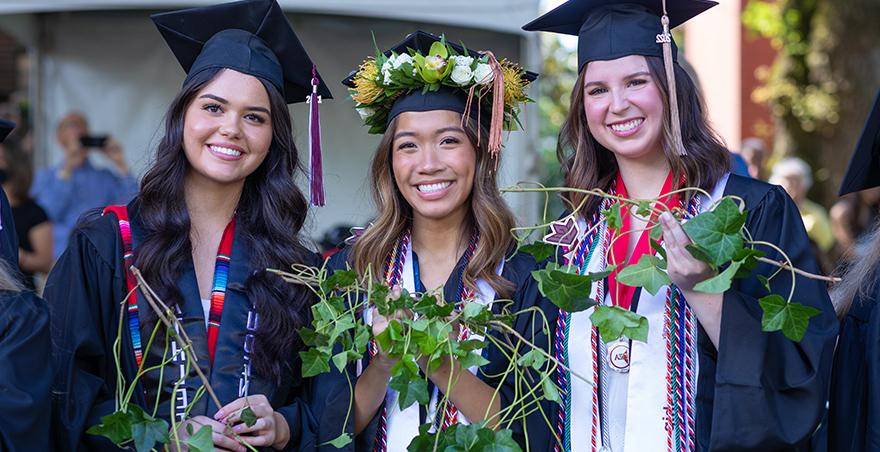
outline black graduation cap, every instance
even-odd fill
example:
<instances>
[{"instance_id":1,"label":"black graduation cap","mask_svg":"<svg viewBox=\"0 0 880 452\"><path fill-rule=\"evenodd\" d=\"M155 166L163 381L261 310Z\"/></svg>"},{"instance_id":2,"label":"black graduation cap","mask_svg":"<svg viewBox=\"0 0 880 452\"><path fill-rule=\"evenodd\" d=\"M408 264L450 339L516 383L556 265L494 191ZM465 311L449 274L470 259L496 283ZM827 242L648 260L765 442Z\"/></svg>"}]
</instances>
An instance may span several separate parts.
<instances>
[{"instance_id":1,"label":"black graduation cap","mask_svg":"<svg viewBox=\"0 0 880 452\"><path fill-rule=\"evenodd\" d=\"M840 188L839 195L842 196L846 194L880 186L880 91L878 93L873 106L851 159Z\"/></svg>"},{"instance_id":2,"label":"black graduation cap","mask_svg":"<svg viewBox=\"0 0 880 452\"><path fill-rule=\"evenodd\" d=\"M578 36L578 69L582 68L587 62L598 60L611 60L630 55L663 56L662 46L657 41L657 36L663 33L661 18L663 14L663 0L570 0L522 27L527 31L545 31ZM709 0L666 0L666 8L670 30L717 4L717 2ZM672 41L673 57L677 52L676 45Z\"/></svg>"},{"instance_id":3,"label":"black graduation cap","mask_svg":"<svg viewBox=\"0 0 880 452\"><path fill-rule=\"evenodd\" d=\"M15 128L16 124L10 121L4 119L0 119L0 143L2 143L11 132Z\"/></svg>"},{"instance_id":4,"label":"black graduation cap","mask_svg":"<svg viewBox=\"0 0 880 452\"><path fill-rule=\"evenodd\" d=\"M448 110L463 114L467 109L468 93L464 90L443 86L438 91L428 92L418 89L396 99L388 115L388 123L401 113L409 111L419 111ZM441 36L419 30L409 34L402 40L384 52L387 57L394 53L398 55L408 53L411 48L423 55L427 55L433 43L442 40ZM477 60L483 56L476 50L467 49L451 40L447 39L447 43L460 55L472 57ZM470 111L470 115L475 119L479 118L487 127L492 116L485 112L480 114L475 101ZM354 79L358 70L354 70L341 82L346 86L355 88ZM524 77L529 83L537 78L538 74L528 71L523 71Z\"/></svg>"},{"instance_id":5,"label":"black graduation cap","mask_svg":"<svg viewBox=\"0 0 880 452\"><path fill-rule=\"evenodd\" d=\"M154 14L151 17L179 62L187 74L187 81L201 71L212 68L228 68L247 74L265 78L280 90L288 103L304 102L312 92L312 74L313 64L278 4L275 0L244 0L229 3ZM333 98L328 88L318 76L318 94L327 99Z\"/></svg>"}]
</instances>

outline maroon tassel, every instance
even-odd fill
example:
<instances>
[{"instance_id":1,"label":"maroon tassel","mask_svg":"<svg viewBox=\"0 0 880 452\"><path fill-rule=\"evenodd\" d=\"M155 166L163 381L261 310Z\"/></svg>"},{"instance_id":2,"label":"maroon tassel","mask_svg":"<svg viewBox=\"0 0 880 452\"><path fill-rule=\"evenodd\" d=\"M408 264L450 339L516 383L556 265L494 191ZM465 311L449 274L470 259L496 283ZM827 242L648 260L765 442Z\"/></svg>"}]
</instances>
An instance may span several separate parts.
<instances>
[{"instance_id":1,"label":"maroon tassel","mask_svg":"<svg viewBox=\"0 0 880 452\"><path fill-rule=\"evenodd\" d=\"M310 200L312 205L317 206L324 206L325 202L322 161L320 119L318 106L321 102L321 97L318 93L318 87L320 82L317 76L316 68L313 64L311 82L312 92L308 98L310 118L309 127L310 167Z\"/></svg>"}]
</instances>

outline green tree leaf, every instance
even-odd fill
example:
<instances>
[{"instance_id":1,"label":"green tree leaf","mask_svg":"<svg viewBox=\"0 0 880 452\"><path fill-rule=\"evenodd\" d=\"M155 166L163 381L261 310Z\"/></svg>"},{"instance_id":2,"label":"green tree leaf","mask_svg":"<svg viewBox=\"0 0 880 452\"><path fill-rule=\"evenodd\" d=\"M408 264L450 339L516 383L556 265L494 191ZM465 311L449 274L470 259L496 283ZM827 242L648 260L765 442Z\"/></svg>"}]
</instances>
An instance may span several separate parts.
<instances>
[{"instance_id":1,"label":"green tree leaf","mask_svg":"<svg viewBox=\"0 0 880 452\"><path fill-rule=\"evenodd\" d=\"M539 291L558 307L568 312L579 312L587 309L597 304L590 297L591 285L593 281L589 275L579 275L556 270L545 270L532 271L532 276L539 284Z\"/></svg>"},{"instance_id":2,"label":"green tree leaf","mask_svg":"<svg viewBox=\"0 0 880 452\"><path fill-rule=\"evenodd\" d=\"M654 296L663 286L671 284L671 280L667 274L660 269L666 264L654 255L643 254L637 263L623 268L620 272L617 277L618 282L631 286L637 287L641 287Z\"/></svg>"},{"instance_id":3,"label":"green tree leaf","mask_svg":"<svg viewBox=\"0 0 880 452\"><path fill-rule=\"evenodd\" d=\"M743 248L744 243L741 230L745 220L745 213L741 212L734 201L728 198L721 201L713 211L704 212L696 216L682 225L685 231L693 242L706 256L699 256L692 252L695 258L700 259L707 258L707 262L717 267L729 262L739 250Z\"/></svg>"},{"instance_id":4,"label":"green tree leaf","mask_svg":"<svg viewBox=\"0 0 880 452\"><path fill-rule=\"evenodd\" d=\"M189 451L194 452L214 452L214 447L212 435L213 430L209 425L202 425L195 434L193 434L187 439L186 444ZM187 428L191 427L192 424L187 424Z\"/></svg>"},{"instance_id":5,"label":"green tree leaf","mask_svg":"<svg viewBox=\"0 0 880 452\"><path fill-rule=\"evenodd\" d=\"M799 342L803 337L809 324L809 319L814 316L818 315L821 311L812 307L792 302L788 303L780 295L772 294L758 300L763 311L762 322L762 331L767 332L782 330L783 334L792 341Z\"/></svg>"},{"instance_id":6,"label":"green tree leaf","mask_svg":"<svg viewBox=\"0 0 880 452\"><path fill-rule=\"evenodd\" d=\"M300 351L299 355L302 361L302 377L306 378L325 373L330 371L329 363L330 355L317 349L310 349L306 351Z\"/></svg>"},{"instance_id":7,"label":"green tree leaf","mask_svg":"<svg viewBox=\"0 0 880 452\"><path fill-rule=\"evenodd\" d=\"M732 280L735 276L743 263L734 261L722 272L710 278L700 282L694 285L693 289L698 292L717 294L722 293L728 290L731 286Z\"/></svg>"},{"instance_id":8,"label":"green tree leaf","mask_svg":"<svg viewBox=\"0 0 880 452\"><path fill-rule=\"evenodd\" d=\"M537 262L541 262L555 255L556 251L556 247L552 245L538 241L521 247L520 246L519 251L532 255Z\"/></svg>"},{"instance_id":9,"label":"green tree leaf","mask_svg":"<svg viewBox=\"0 0 880 452\"><path fill-rule=\"evenodd\" d=\"M615 306L598 305L589 319L598 329L603 341L607 343L619 339L622 335L631 339L643 342L647 341L649 326L646 318L634 312Z\"/></svg>"},{"instance_id":10,"label":"green tree leaf","mask_svg":"<svg viewBox=\"0 0 880 452\"><path fill-rule=\"evenodd\" d=\"M158 444L163 445L167 443L169 439L168 435L169 425L165 420L154 418L148 415L137 405L130 404L128 407L132 422L131 426L132 438L135 448L139 452L150 452Z\"/></svg>"}]
</instances>

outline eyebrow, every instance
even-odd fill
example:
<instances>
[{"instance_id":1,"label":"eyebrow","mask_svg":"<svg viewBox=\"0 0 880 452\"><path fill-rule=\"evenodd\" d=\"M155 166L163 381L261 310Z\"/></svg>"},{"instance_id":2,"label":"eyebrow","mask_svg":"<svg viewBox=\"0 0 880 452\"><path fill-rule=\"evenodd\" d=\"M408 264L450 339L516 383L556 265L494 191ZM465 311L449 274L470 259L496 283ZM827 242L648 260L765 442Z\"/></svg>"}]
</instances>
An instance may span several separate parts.
<instances>
[{"instance_id":1,"label":"eyebrow","mask_svg":"<svg viewBox=\"0 0 880 452\"><path fill-rule=\"evenodd\" d=\"M451 127L446 127L438 129L434 132L434 135L439 135L444 133L451 132L466 133L462 128L454 126L449 126ZM408 131L402 131L404 132L399 132L395 134L394 139L395 140L405 137L412 137L416 136L416 133Z\"/></svg>"},{"instance_id":2,"label":"eyebrow","mask_svg":"<svg viewBox=\"0 0 880 452\"><path fill-rule=\"evenodd\" d=\"M222 104L227 105L229 104L229 101L221 97L211 94L203 94L198 98L206 98L214 100ZM247 109L245 110L252 111L262 112L266 114L270 114L270 111L266 108L258 106L250 106L245 108Z\"/></svg>"},{"instance_id":3,"label":"eyebrow","mask_svg":"<svg viewBox=\"0 0 880 452\"><path fill-rule=\"evenodd\" d=\"M628 75L624 77L625 81L636 77L645 76L651 76L650 72L646 71L640 71ZM600 85L606 83L603 81L592 81L585 84L584 87L585 89L592 85Z\"/></svg>"}]
</instances>

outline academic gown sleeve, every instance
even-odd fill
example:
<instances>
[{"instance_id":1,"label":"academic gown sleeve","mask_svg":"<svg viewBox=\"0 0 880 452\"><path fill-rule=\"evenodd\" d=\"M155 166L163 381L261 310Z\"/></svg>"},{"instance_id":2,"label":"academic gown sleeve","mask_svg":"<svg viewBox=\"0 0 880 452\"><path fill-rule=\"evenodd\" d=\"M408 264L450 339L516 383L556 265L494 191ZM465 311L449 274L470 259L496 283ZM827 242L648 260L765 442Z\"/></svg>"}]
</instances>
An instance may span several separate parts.
<instances>
[{"instance_id":1,"label":"academic gown sleeve","mask_svg":"<svg viewBox=\"0 0 880 452\"><path fill-rule=\"evenodd\" d=\"M48 309L43 300L28 291L20 293L3 291L0 295L0 364L0 423L0 450L9 452L50 450L49 422L50 414L50 386L52 377L51 366L44 358L50 354L49 321Z\"/></svg>"},{"instance_id":2,"label":"academic gown sleeve","mask_svg":"<svg viewBox=\"0 0 880 452\"><path fill-rule=\"evenodd\" d=\"M54 367L52 428L58 450L76 450L82 448L93 450L115 449L106 438L85 434L88 428L99 423L102 416L112 413L115 409L114 399L116 367L111 346L119 331L119 307L125 292L121 261L121 245L115 217L105 216L92 220L74 232L68 246L49 275L43 295L49 305ZM121 334L123 346L121 368L129 375L133 374L134 366L130 341L126 334ZM135 403L143 398L140 392L135 390Z\"/></svg>"},{"instance_id":3,"label":"academic gown sleeve","mask_svg":"<svg viewBox=\"0 0 880 452\"><path fill-rule=\"evenodd\" d=\"M699 435L704 441L708 430L708 444L700 444L700 448L714 451L733 450L784 450L805 445L822 417L830 378L831 362L837 330L837 321L824 282L797 276L793 301L818 309L820 313L811 319L806 333L800 342L792 342L780 332L765 333L761 331L762 311L757 299L768 294L754 275L771 275L778 267L761 263L748 278L735 281L731 289L724 293L719 348L718 353L701 353L699 397L703 399L697 414ZM797 268L818 274L819 270L796 206L780 187L731 176L725 193L740 195L745 199L748 212L747 227L754 240L770 242L784 250ZM772 292L785 297L790 292L791 274L783 270L771 283ZM782 260L777 252L760 247L771 259ZM716 363L701 362L716 359Z\"/></svg>"},{"instance_id":4,"label":"academic gown sleeve","mask_svg":"<svg viewBox=\"0 0 880 452\"><path fill-rule=\"evenodd\" d=\"M837 349L835 355L829 403L828 446L829 451L863 452L880 450L880 311L877 307L880 296L880 286L877 282L880 272L875 272L872 293L865 297L856 297L848 314L842 323Z\"/></svg>"}]
</instances>

